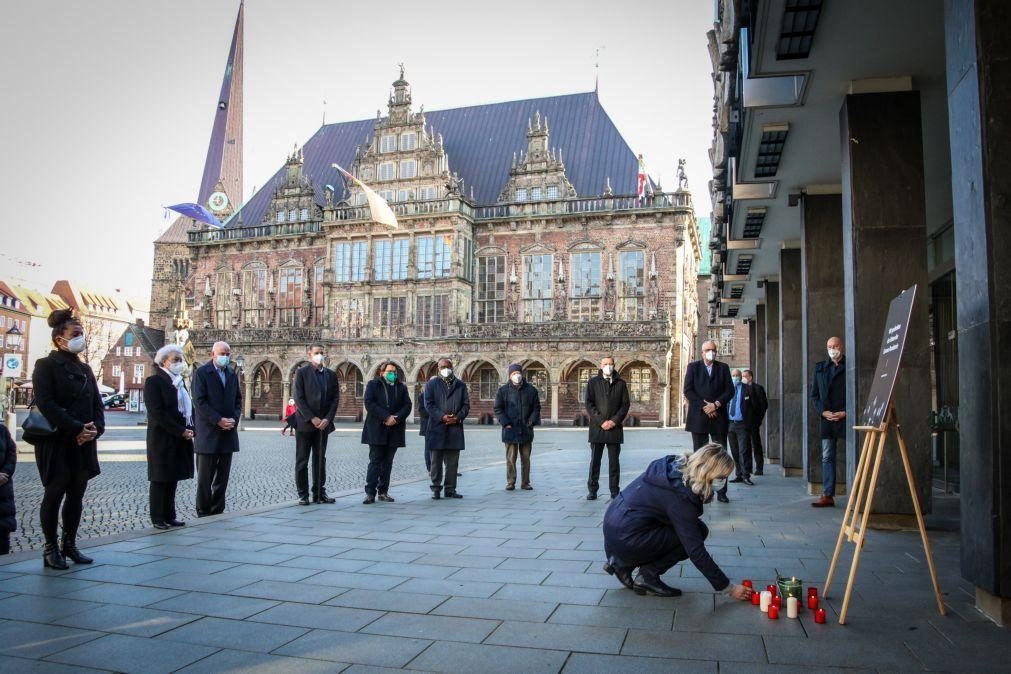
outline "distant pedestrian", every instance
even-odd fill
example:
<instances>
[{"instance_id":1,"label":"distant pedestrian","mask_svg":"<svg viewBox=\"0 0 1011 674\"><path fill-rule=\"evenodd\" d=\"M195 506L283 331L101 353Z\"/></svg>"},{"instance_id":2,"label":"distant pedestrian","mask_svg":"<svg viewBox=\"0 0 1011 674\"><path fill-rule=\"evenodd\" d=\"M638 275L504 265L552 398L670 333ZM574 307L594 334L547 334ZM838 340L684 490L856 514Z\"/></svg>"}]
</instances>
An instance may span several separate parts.
<instances>
[{"instance_id":1,"label":"distant pedestrian","mask_svg":"<svg viewBox=\"0 0 1011 674\"><path fill-rule=\"evenodd\" d=\"M591 450L591 458L587 485L588 489L587 500L596 500L598 491L600 468L605 445L608 451L609 473L609 490L612 500L620 491L620 464L619 459L623 437L623 422L630 408L630 397L626 383L616 372L614 357L606 356L600 360L600 372L588 381L585 393L585 408L590 418L588 438Z\"/></svg>"},{"instance_id":2,"label":"distant pedestrian","mask_svg":"<svg viewBox=\"0 0 1011 674\"><path fill-rule=\"evenodd\" d=\"M707 340L702 344L703 358L689 363L686 370L684 386L684 394L689 404L685 428L692 435L693 449L697 450L712 440L726 449L729 426L727 407L734 395L734 387L729 366L717 360L717 351L715 341ZM717 501L729 503L726 484L716 492Z\"/></svg>"},{"instance_id":3,"label":"distant pedestrian","mask_svg":"<svg viewBox=\"0 0 1011 674\"><path fill-rule=\"evenodd\" d=\"M768 398L764 387L756 382L752 370L747 369L743 371L743 382L751 387L751 398L749 426L749 430L754 466L753 475L760 476L764 475L764 451L762 439L761 428L768 409Z\"/></svg>"},{"instance_id":4,"label":"distant pedestrian","mask_svg":"<svg viewBox=\"0 0 1011 674\"><path fill-rule=\"evenodd\" d=\"M13 475L15 471L17 462L17 455L16 444L5 424L0 424L0 555L7 555L10 551L10 534L17 530L16 507L13 486Z\"/></svg>"},{"instance_id":5,"label":"distant pedestrian","mask_svg":"<svg viewBox=\"0 0 1011 674\"><path fill-rule=\"evenodd\" d=\"M284 412L284 419L285 425L282 429L281 434L283 437L290 429L290 435L294 436L296 431L296 418L295 420L296 407L294 398L290 398L286 406Z\"/></svg>"},{"instance_id":6,"label":"distant pedestrian","mask_svg":"<svg viewBox=\"0 0 1011 674\"><path fill-rule=\"evenodd\" d=\"M367 412L362 433L362 443L369 445L369 462L366 479L364 504L373 504L377 498L383 502L395 502L389 494L392 466L397 449L406 445L406 421L412 411L412 405L406 385L398 380L397 366L392 362L387 362L379 369L379 375L368 384L364 393L364 404Z\"/></svg>"},{"instance_id":7,"label":"distant pedestrian","mask_svg":"<svg viewBox=\"0 0 1011 674\"><path fill-rule=\"evenodd\" d=\"M194 475L193 428L193 407L191 397L185 386L184 374L186 370L182 347L171 343L159 349L155 356L156 371L144 382L144 399L147 412L147 470L150 483L150 514L153 526L159 530L186 524L177 518L175 499L178 481L191 479Z\"/></svg>"},{"instance_id":8,"label":"distant pedestrian","mask_svg":"<svg viewBox=\"0 0 1011 674\"><path fill-rule=\"evenodd\" d=\"M242 398L237 374L230 367L230 346L222 341L212 345L210 361L195 370L192 379L192 395L194 411L194 451L196 455L197 473L196 511L198 517L220 514L225 510L227 489L233 456L239 449L238 426L242 411Z\"/></svg>"},{"instance_id":9,"label":"distant pedestrian","mask_svg":"<svg viewBox=\"0 0 1011 674\"><path fill-rule=\"evenodd\" d=\"M734 389L734 394L728 407L729 428L728 437L731 454L736 466L736 477L729 482L736 483L742 482L750 486L754 484L751 479L752 466L750 426L751 412L750 408L751 402L750 388L743 382L740 369L734 368L731 372L731 377Z\"/></svg>"},{"instance_id":10,"label":"distant pedestrian","mask_svg":"<svg viewBox=\"0 0 1011 674\"><path fill-rule=\"evenodd\" d=\"M36 463L44 489L40 512L40 522L45 540L43 551L44 566L67 570L66 558L80 565L93 562L77 548L76 541L83 510L83 499L89 480L100 474L96 441L105 431L105 418L98 386L91 368L80 360L79 354L85 350L87 337L82 325L70 309L52 311L47 320L56 349L36 362L32 377L38 410L56 431L54 435L38 440L35 445ZM62 504L63 533L61 543L57 546L57 529Z\"/></svg>"},{"instance_id":11,"label":"distant pedestrian","mask_svg":"<svg viewBox=\"0 0 1011 674\"><path fill-rule=\"evenodd\" d=\"M514 490L517 476L516 469L517 456L521 459L522 470L521 489L531 490L530 475L530 460L535 426L540 424L541 409L538 390L524 378L521 365L513 362L508 369L510 382L500 387L497 392L494 407L495 418L502 427L502 440L506 448L506 490Z\"/></svg>"},{"instance_id":12,"label":"distant pedestrian","mask_svg":"<svg viewBox=\"0 0 1011 674\"><path fill-rule=\"evenodd\" d=\"M317 343L309 346L308 353L310 362L297 370L292 393L296 406L296 448L295 479L300 505L309 505L308 467L312 465L312 500L316 503L332 504L336 501L327 495L325 488L326 479L325 460L328 436L333 432L333 422L339 403L339 385L336 373L325 366L326 358L324 346Z\"/></svg>"},{"instance_id":13,"label":"distant pedestrian","mask_svg":"<svg viewBox=\"0 0 1011 674\"><path fill-rule=\"evenodd\" d=\"M831 337L826 344L828 359L816 363L811 392L811 401L814 408L820 416L820 431L822 455L822 471L823 495L811 504L814 507L833 507L836 478L836 457L838 442L845 439L846 431L846 386L844 346L842 340L837 337Z\"/></svg>"},{"instance_id":14,"label":"distant pedestrian","mask_svg":"<svg viewBox=\"0 0 1011 674\"><path fill-rule=\"evenodd\" d=\"M424 398L429 418L425 436L426 445L431 455L431 487L434 499L440 499L444 486L446 498L463 498L457 490L458 469L460 452L465 449L465 441L463 423L469 413L470 406L467 386L454 375L452 362L444 357L438 361L438 378L431 380L426 384Z\"/></svg>"}]
</instances>

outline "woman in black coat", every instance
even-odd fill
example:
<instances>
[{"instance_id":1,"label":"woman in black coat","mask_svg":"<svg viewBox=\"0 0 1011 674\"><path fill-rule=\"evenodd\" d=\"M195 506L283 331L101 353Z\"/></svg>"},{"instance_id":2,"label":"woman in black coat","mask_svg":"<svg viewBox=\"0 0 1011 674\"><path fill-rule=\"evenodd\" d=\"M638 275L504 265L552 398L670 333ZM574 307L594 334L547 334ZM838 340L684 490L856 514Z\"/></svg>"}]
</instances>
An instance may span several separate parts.
<instances>
[{"instance_id":1,"label":"woman in black coat","mask_svg":"<svg viewBox=\"0 0 1011 674\"><path fill-rule=\"evenodd\" d=\"M148 417L147 436L147 462L150 485L150 510L153 526L159 530L186 524L176 518L175 497L178 481L192 479L194 472L192 401L185 387L184 375L186 368L181 347L173 344L162 347L155 356L156 371L145 380L144 397Z\"/></svg>"},{"instance_id":2,"label":"woman in black coat","mask_svg":"<svg viewBox=\"0 0 1011 674\"><path fill-rule=\"evenodd\" d=\"M48 318L56 350L36 362L32 377L36 407L57 432L37 442L35 446L36 463L44 489L40 510L40 522L45 541L43 552L44 566L67 570L66 556L79 565L93 562L77 549L76 539L83 509L83 497L90 479L100 474L96 440L104 433L105 423L102 402L93 372L78 356L87 347L83 327L70 309L53 311ZM62 546L57 546L57 531L61 505L63 526Z\"/></svg>"},{"instance_id":3,"label":"woman in black coat","mask_svg":"<svg viewBox=\"0 0 1011 674\"><path fill-rule=\"evenodd\" d=\"M397 369L395 363L389 362L381 366L378 377L369 382L364 393L364 403L367 413L363 427L361 443L369 445L369 462L365 487L366 497L363 504L373 504L378 496L378 500L386 502L395 501L388 493L393 460L398 448L405 446L406 421L412 409L412 405L406 385L398 381Z\"/></svg>"},{"instance_id":4,"label":"woman in black coat","mask_svg":"<svg viewBox=\"0 0 1011 674\"><path fill-rule=\"evenodd\" d=\"M5 425L0 424L0 478L0 555L7 555L10 551L10 534L15 531L17 525L14 493L12 479L16 467L17 457L16 444Z\"/></svg>"}]
</instances>

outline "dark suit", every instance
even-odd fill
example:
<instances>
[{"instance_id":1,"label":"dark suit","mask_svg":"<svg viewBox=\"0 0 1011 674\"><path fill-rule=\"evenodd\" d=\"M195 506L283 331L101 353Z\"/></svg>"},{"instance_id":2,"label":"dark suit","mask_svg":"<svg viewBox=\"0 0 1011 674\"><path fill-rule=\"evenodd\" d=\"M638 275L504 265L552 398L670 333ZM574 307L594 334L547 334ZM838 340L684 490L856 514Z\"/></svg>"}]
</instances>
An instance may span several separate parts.
<instances>
[{"instance_id":1,"label":"dark suit","mask_svg":"<svg viewBox=\"0 0 1011 674\"><path fill-rule=\"evenodd\" d=\"M218 369L212 360L194 371L191 388L193 396L195 440L194 446L197 462L197 485L196 508L198 516L218 514L225 510L225 497L233 454L239 451L238 425L242 412L242 401L238 377L230 368ZM236 419L236 426L229 430L220 429L217 424L223 418ZM221 376L224 372L224 384Z\"/></svg>"},{"instance_id":2,"label":"dark suit","mask_svg":"<svg viewBox=\"0 0 1011 674\"><path fill-rule=\"evenodd\" d=\"M381 379L374 379L367 384L364 394L364 403L367 413L362 432L362 444L368 444L370 449L365 491L367 495L388 494L392 465L397 449L406 445L406 421L413 407L406 386L399 382L390 384ZM384 422L391 416L396 417L396 424L388 427Z\"/></svg>"},{"instance_id":3,"label":"dark suit","mask_svg":"<svg viewBox=\"0 0 1011 674\"><path fill-rule=\"evenodd\" d=\"M816 363L811 393L811 401L820 419L820 431L822 450L823 492L827 496L833 496L835 489L837 444L840 439L845 441L846 427L846 420L830 421L821 416L825 411L834 412L846 412L846 396L845 357L841 357L838 366L830 359Z\"/></svg>"},{"instance_id":4,"label":"dark suit","mask_svg":"<svg viewBox=\"0 0 1011 674\"><path fill-rule=\"evenodd\" d=\"M150 482L150 513L152 522L162 524L176 519L175 495L178 481L192 478L194 474L194 461L193 442L182 437L188 427L183 415L178 408L178 393L170 375L156 365L154 374L146 379L144 389L144 398L148 419L146 448L147 456L148 478Z\"/></svg>"},{"instance_id":5,"label":"dark suit","mask_svg":"<svg viewBox=\"0 0 1011 674\"><path fill-rule=\"evenodd\" d=\"M768 399L764 387L752 381L751 386L751 403L749 407L750 417L748 425L751 445L754 462L755 474L762 474L764 469L764 450L761 435L761 427L768 409Z\"/></svg>"},{"instance_id":6,"label":"dark suit","mask_svg":"<svg viewBox=\"0 0 1011 674\"><path fill-rule=\"evenodd\" d=\"M626 383L615 371L610 380L599 374L588 381L585 398L585 407L590 419L588 437L591 449L591 460L587 485L589 493L596 495L599 487L599 473L605 444L608 450L609 468L609 490L612 498L620 492L620 452L623 439L623 420L627 416L630 405L630 398ZM611 430L604 430L601 426L607 419L617 424Z\"/></svg>"},{"instance_id":7,"label":"dark suit","mask_svg":"<svg viewBox=\"0 0 1011 674\"><path fill-rule=\"evenodd\" d=\"M456 492L459 457L460 451L465 449L465 440L463 423L470 409L468 388L464 383L455 377L448 382L440 377L429 380L425 387L424 400L429 418L425 436L426 447L431 454L431 489L437 496L443 488L443 477L445 477L444 489L447 496ZM457 423L447 425L443 420L443 416L454 412Z\"/></svg>"},{"instance_id":8,"label":"dark suit","mask_svg":"<svg viewBox=\"0 0 1011 674\"><path fill-rule=\"evenodd\" d=\"M702 360L690 362L685 374L684 393L689 403L685 428L692 434L693 449L697 450L711 440L720 444L726 448L729 426L727 406L735 393L728 364L714 360L709 370ZM707 401L720 403L714 418L710 418L702 411ZM726 487L719 491L725 495Z\"/></svg>"},{"instance_id":9,"label":"dark suit","mask_svg":"<svg viewBox=\"0 0 1011 674\"><path fill-rule=\"evenodd\" d=\"M295 401L296 452L295 471L296 488L300 499L309 498L308 469L311 460L313 468L312 495L315 501L325 495L325 457L328 435L333 432L333 422L339 402L339 387L336 373L325 367L318 369L311 363L298 368L295 375L292 396ZM313 418L324 419L330 423L321 433L312 423Z\"/></svg>"}]
</instances>

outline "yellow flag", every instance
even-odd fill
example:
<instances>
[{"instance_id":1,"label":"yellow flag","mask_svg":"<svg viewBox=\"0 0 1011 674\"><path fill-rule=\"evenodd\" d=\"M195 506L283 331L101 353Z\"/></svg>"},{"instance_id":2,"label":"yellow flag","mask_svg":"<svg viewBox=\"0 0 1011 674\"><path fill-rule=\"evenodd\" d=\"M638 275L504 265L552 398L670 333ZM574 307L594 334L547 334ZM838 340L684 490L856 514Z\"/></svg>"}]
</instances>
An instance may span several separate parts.
<instances>
[{"instance_id":1,"label":"yellow flag","mask_svg":"<svg viewBox=\"0 0 1011 674\"><path fill-rule=\"evenodd\" d=\"M387 202L374 191L358 179L334 162L332 166L345 175L362 189L366 197L370 210L373 221L394 228L399 228L399 224L393 211Z\"/></svg>"}]
</instances>

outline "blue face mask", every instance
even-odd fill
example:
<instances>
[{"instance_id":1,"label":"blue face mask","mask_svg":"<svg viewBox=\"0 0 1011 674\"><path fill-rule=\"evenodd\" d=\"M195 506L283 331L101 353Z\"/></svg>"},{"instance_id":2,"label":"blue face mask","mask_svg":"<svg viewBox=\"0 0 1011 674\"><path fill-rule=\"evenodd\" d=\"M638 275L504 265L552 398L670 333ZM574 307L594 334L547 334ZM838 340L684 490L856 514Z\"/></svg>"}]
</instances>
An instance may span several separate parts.
<instances>
[{"instance_id":1,"label":"blue face mask","mask_svg":"<svg viewBox=\"0 0 1011 674\"><path fill-rule=\"evenodd\" d=\"M230 359L229 355L218 355L216 358L217 365L221 368L225 368L229 365Z\"/></svg>"},{"instance_id":2,"label":"blue face mask","mask_svg":"<svg viewBox=\"0 0 1011 674\"><path fill-rule=\"evenodd\" d=\"M733 384L736 386L741 383L741 378L739 377L732 377Z\"/></svg>"}]
</instances>

